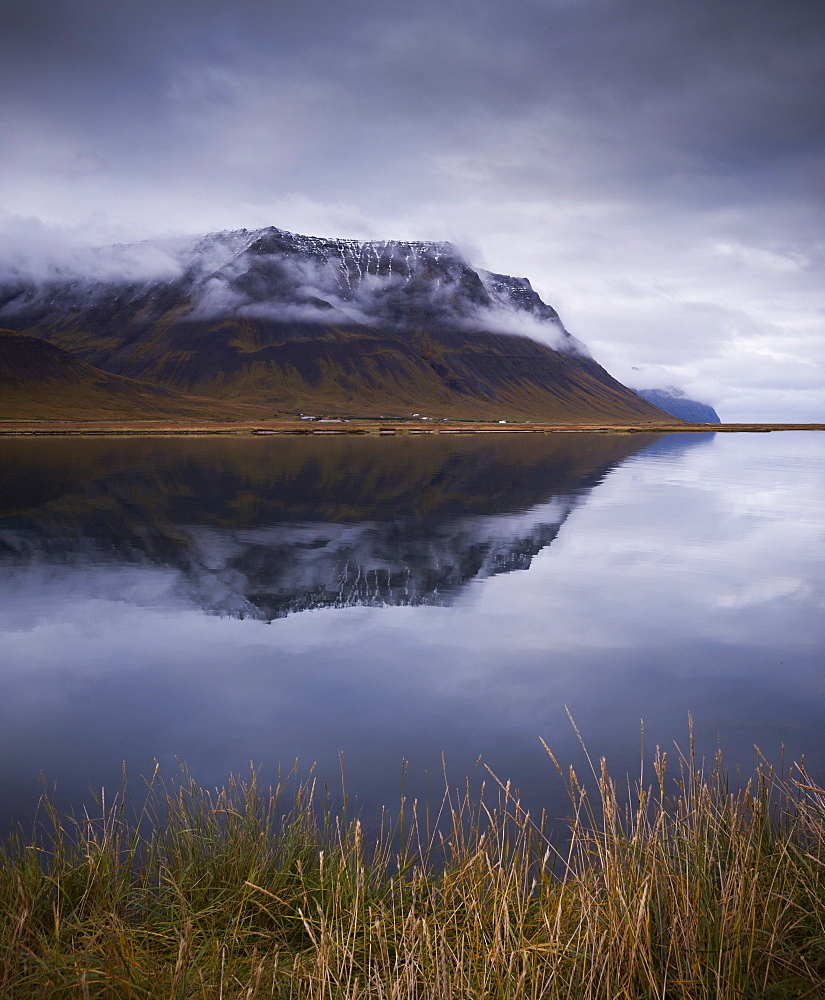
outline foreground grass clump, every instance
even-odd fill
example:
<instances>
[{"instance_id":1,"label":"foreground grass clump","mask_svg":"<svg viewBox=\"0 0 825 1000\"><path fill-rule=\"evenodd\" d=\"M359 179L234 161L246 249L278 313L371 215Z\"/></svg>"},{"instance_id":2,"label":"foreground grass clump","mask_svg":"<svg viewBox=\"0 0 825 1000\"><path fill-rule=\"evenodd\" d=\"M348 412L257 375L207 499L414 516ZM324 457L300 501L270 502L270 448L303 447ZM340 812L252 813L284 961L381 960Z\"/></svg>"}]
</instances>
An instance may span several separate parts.
<instances>
[{"instance_id":1,"label":"foreground grass clump","mask_svg":"<svg viewBox=\"0 0 825 1000\"><path fill-rule=\"evenodd\" d=\"M682 756L677 780L665 776L666 756L656 753L654 787L636 785L624 807L603 763L594 770L591 795L572 770L567 778L572 808L571 835L557 848L508 786L492 779L496 802L488 806L484 793L446 791L438 811L402 807L368 840L360 823L317 803L313 782L261 790L255 775L211 793L184 775L169 787L153 778L142 811L132 812L123 793L80 821L61 819L46 801L46 822L31 839L13 838L0 857L0 996L14 998L372 998L376 1000L522 998L656 999L825 997L825 795L798 766L787 780L761 762L752 781L731 791L719 763L708 771Z\"/></svg>"}]
</instances>

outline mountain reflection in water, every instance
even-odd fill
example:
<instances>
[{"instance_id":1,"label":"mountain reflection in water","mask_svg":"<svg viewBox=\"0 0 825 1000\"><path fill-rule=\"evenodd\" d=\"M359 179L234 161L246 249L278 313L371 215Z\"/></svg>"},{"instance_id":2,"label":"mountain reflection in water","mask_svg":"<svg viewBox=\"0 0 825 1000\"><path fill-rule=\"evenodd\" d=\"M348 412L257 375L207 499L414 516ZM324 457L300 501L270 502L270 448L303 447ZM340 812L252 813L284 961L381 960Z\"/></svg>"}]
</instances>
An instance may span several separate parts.
<instances>
[{"instance_id":1,"label":"mountain reflection in water","mask_svg":"<svg viewBox=\"0 0 825 1000\"><path fill-rule=\"evenodd\" d=\"M5 567L143 565L175 571L167 592L169 600L184 598L209 613L268 621L308 609L355 606L448 605L471 580L528 568L534 556L553 541L571 510L620 462L646 446L683 448L705 439L693 436L560 434L518 438L335 439L139 439L62 441L54 439L7 440L0 443L0 462L7 473L0 483L0 561Z\"/></svg>"}]
</instances>

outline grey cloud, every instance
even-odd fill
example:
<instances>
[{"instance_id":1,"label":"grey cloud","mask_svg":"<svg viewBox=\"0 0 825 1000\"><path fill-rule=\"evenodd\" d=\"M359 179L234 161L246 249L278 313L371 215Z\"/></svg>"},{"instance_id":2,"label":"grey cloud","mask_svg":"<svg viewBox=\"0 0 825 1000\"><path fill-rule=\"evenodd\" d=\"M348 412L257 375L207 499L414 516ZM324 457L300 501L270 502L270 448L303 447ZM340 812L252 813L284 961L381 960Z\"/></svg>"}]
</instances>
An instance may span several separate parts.
<instances>
[{"instance_id":1,"label":"grey cloud","mask_svg":"<svg viewBox=\"0 0 825 1000\"><path fill-rule=\"evenodd\" d=\"M375 124L387 128L394 147L405 129L413 138L420 127L426 141L467 122L490 124L551 107L561 121L588 122L610 139L665 149L671 142L736 163L746 142L754 153L778 153L817 142L809 125L821 117L824 91L816 37L824 22L814 6L760 3L698 4L660 8L637 2L564 5L510 4L381 5L367 3L264 7L258 4L178 3L159 14L153 5L51 4L52 16L26 19L17 27L29 50L21 61L19 40L7 57L38 98L94 131L104 126L110 137L125 110L129 127L167 132L181 105L208 123L228 110L240 114L257 89L277 108L279 87L306 80L318 84L326 105L311 109L310 132L323 123L327 144L313 136L309 143L330 153L345 128L380 141ZM338 160L364 165L369 151L348 148ZM337 113L335 94L347 111L342 121Z\"/></svg>"},{"instance_id":2,"label":"grey cloud","mask_svg":"<svg viewBox=\"0 0 825 1000\"><path fill-rule=\"evenodd\" d=\"M0 215L0 280L10 283L17 281L39 284L77 282L142 282L156 280L173 280L181 275L182 269L171 247L156 243L117 244L108 246L88 246L79 242L77 233L69 230L45 226L39 220Z\"/></svg>"}]
</instances>

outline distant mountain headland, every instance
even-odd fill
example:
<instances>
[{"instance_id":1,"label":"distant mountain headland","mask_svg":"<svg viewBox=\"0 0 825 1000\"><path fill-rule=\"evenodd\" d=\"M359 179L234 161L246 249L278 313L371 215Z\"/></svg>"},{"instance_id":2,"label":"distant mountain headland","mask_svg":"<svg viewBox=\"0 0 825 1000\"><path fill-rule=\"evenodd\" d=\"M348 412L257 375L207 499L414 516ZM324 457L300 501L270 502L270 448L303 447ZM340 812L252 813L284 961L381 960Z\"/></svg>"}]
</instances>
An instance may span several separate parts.
<instances>
[{"instance_id":1,"label":"distant mountain headland","mask_svg":"<svg viewBox=\"0 0 825 1000\"><path fill-rule=\"evenodd\" d=\"M638 395L650 402L666 413L691 423L707 423L720 424L721 420L718 414L712 406L687 397L684 391L672 386L666 389L635 389Z\"/></svg>"},{"instance_id":2,"label":"distant mountain headland","mask_svg":"<svg viewBox=\"0 0 825 1000\"><path fill-rule=\"evenodd\" d=\"M473 268L451 243L369 242L301 236L272 228L102 248L36 270L22 265L0 279L0 326L8 331L0 349L15 362L0 368L4 389L0 417L42 419L62 414L68 419L111 414L169 416L279 416L332 412L338 415L404 417L414 413L433 417L621 423L673 423L662 410L613 379L565 328L556 311L535 293L529 280ZM59 352L11 334L24 334L49 343Z\"/></svg>"}]
</instances>

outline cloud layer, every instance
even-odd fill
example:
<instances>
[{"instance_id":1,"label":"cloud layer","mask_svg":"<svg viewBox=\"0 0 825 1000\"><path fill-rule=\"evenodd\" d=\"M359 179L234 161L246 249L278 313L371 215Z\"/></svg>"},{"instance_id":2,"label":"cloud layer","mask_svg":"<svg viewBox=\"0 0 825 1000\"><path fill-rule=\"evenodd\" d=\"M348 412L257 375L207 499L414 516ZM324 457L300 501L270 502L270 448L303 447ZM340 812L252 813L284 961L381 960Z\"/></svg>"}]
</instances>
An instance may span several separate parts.
<instances>
[{"instance_id":1,"label":"cloud layer","mask_svg":"<svg viewBox=\"0 0 825 1000\"><path fill-rule=\"evenodd\" d=\"M98 0L11 0L0 45L0 180L4 255L14 254L26 226L41 226L44 238L93 244L167 233L276 226L295 231L362 238L447 239L476 248L470 259L500 272L529 276L538 292L616 376L631 382L633 367L715 405L724 419L823 419L825 413L825 306L821 292L825 91L825 8L813 2L760 0L653 5L637 0L423 1L414 5L370 0L224 4L211 0L111 4Z\"/></svg>"}]
</instances>

